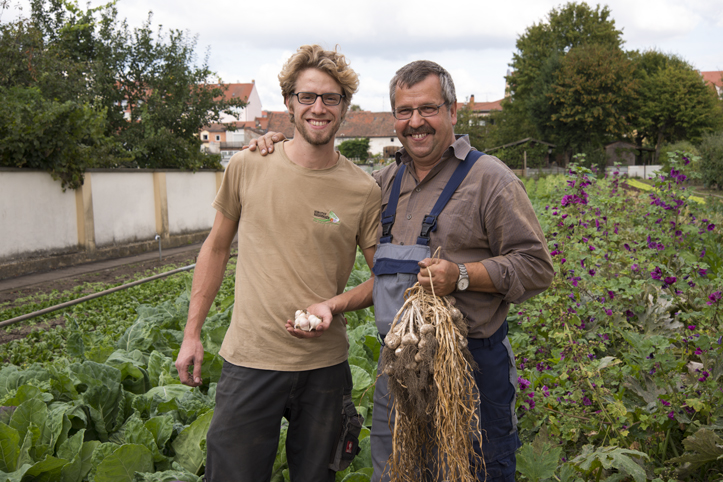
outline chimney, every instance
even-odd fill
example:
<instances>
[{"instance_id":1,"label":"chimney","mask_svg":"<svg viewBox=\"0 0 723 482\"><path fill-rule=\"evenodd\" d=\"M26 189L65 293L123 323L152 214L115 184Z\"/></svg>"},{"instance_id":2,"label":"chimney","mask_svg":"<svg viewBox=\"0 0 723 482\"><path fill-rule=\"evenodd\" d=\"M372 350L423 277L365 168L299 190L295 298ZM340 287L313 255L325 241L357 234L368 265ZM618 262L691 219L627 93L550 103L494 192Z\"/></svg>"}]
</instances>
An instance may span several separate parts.
<instances>
[{"instance_id":1,"label":"chimney","mask_svg":"<svg viewBox=\"0 0 723 482\"><path fill-rule=\"evenodd\" d=\"M469 102L471 106L474 106L475 100L474 94L473 93L470 97L470 101Z\"/></svg>"},{"instance_id":2,"label":"chimney","mask_svg":"<svg viewBox=\"0 0 723 482\"><path fill-rule=\"evenodd\" d=\"M255 80L253 78L252 80L252 84L255 84Z\"/></svg>"}]
</instances>

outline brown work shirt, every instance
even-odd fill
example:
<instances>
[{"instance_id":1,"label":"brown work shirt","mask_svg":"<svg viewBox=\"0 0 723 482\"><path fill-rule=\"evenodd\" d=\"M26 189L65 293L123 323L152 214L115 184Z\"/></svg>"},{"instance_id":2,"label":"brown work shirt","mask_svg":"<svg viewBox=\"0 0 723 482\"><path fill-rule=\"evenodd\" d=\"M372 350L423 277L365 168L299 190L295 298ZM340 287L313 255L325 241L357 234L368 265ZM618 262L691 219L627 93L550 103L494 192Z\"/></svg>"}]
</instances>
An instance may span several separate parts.
<instances>
[{"instance_id":1,"label":"brown work shirt","mask_svg":"<svg viewBox=\"0 0 723 482\"><path fill-rule=\"evenodd\" d=\"M503 162L492 156L484 155L477 161L438 218L436 231L431 233L429 246L433 255L441 245L440 258L457 263L483 262L498 293L487 293L468 291L451 293L456 299L456 305L468 319L470 338L488 338L503 324L508 312L510 303L519 303L545 290L551 283L554 271L546 241L523 184ZM458 136L457 140L449 147L438 164L420 182L412 165L412 159L403 149L396 154L396 162L372 174L382 188L382 213L389 202L391 188L400 164L405 164L395 222L392 229L392 243L403 245L416 244L422 227L423 218L430 212L454 171L472 149L467 136Z\"/></svg>"}]
</instances>

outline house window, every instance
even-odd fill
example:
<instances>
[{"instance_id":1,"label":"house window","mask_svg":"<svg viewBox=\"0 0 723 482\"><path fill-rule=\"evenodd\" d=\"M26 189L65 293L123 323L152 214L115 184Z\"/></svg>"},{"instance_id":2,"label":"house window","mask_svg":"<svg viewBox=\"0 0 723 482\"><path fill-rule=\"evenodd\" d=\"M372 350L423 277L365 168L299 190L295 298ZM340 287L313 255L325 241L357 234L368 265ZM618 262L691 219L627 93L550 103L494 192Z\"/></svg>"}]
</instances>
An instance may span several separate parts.
<instances>
[{"instance_id":1,"label":"house window","mask_svg":"<svg viewBox=\"0 0 723 482\"><path fill-rule=\"evenodd\" d=\"M203 134L202 136L202 140L203 140L207 141L208 139L208 134Z\"/></svg>"},{"instance_id":2,"label":"house window","mask_svg":"<svg viewBox=\"0 0 723 482\"><path fill-rule=\"evenodd\" d=\"M216 141L220 141L220 135L216 135L215 138Z\"/></svg>"},{"instance_id":3,"label":"house window","mask_svg":"<svg viewBox=\"0 0 723 482\"><path fill-rule=\"evenodd\" d=\"M394 142L395 138L394 139L393 137L389 139L391 140L389 141Z\"/></svg>"}]
</instances>

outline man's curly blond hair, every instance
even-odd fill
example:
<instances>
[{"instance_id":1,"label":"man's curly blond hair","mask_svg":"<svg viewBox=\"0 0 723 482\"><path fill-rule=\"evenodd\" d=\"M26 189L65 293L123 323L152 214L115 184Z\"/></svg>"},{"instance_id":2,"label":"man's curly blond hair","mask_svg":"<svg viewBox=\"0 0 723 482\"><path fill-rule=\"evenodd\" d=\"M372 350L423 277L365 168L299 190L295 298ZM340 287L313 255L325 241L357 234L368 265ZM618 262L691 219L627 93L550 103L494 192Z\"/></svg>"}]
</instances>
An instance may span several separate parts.
<instances>
[{"instance_id":1,"label":"man's curly blond hair","mask_svg":"<svg viewBox=\"0 0 723 482\"><path fill-rule=\"evenodd\" d=\"M338 46L332 51L323 49L320 45L304 45L299 48L295 54L290 57L284 65L278 77L285 103L295 91L295 86L300 73L307 69L315 68L331 76L340 86L344 95L342 102L342 119L350 105L353 94L357 91L359 82L357 74L351 68L343 55L338 52ZM294 121L293 114L289 114L292 123Z\"/></svg>"}]
</instances>

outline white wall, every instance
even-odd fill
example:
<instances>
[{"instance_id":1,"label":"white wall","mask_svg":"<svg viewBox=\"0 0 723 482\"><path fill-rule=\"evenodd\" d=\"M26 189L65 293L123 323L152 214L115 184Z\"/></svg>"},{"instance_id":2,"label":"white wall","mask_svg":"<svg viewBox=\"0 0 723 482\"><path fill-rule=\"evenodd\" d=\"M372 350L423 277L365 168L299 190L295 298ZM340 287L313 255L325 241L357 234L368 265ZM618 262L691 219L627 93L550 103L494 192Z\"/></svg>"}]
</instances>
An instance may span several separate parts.
<instances>
[{"instance_id":1,"label":"white wall","mask_svg":"<svg viewBox=\"0 0 723 482\"><path fill-rule=\"evenodd\" d=\"M653 175L655 175L663 167L660 165L650 165L646 166L627 166L628 177L636 177L648 179Z\"/></svg>"},{"instance_id":2,"label":"white wall","mask_svg":"<svg viewBox=\"0 0 723 482\"><path fill-rule=\"evenodd\" d=\"M62 191L60 182L53 180L49 173L32 171L0 171L0 258L12 257L25 252L63 250L78 244L78 232L75 194L73 190Z\"/></svg>"},{"instance_id":3,"label":"white wall","mask_svg":"<svg viewBox=\"0 0 723 482\"><path fill-rule=\"evenodd\" d=\"M166 190L167 194L169 231L175 234L201 231L208 229L212 226L216 211L211 205L216 195L216 172L199 172L195 173L181 172L167 172L166 177Z\"/></svg>"},{"instance_id":4,"label":"white wall","mask_svg":"<svg viewBox=\"0 0 723 482\"><path fill-rule=\"evenodd\" d=\"M121 244L140 240L153 239L156 233L155 208L153 178L151 173L145 172L134 173L124 172L92 172L92 184L95 236L96 246L101 247L114 244Z\"/></svg>"}]
</instances>

